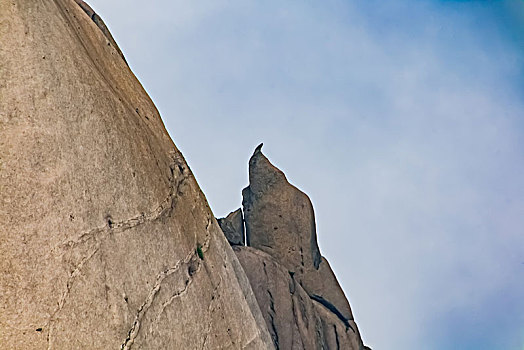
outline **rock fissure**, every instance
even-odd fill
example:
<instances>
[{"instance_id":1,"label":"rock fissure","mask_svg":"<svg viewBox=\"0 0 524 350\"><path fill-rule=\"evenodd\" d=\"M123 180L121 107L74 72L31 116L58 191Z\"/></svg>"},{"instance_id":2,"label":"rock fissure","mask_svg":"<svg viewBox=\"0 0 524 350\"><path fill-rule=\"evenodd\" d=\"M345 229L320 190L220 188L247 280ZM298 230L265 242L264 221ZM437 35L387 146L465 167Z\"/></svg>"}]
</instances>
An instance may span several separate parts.
<instances>
[{"instance_id":1,"label":"rock fissure","mask_svg":"<svg viewBox=\"0 0 524 350\"><path fill-rule=\"evenodd\" d=\"M214 308L213 310L214 305L218 300L217 294L222 282L222 276L220 276L220 280L214 288L211 296L211 300L209 304L207 309L207 313L209 318L209 320L207 323L206 331L205 331L201 348L202 350L205 349L206 344L212 327L212 320L211 316L213 313Z\"/></svg>"},{"instance_id":2,"label":"rock fissure","mask_svg":"<svg viewBox=\"0 0 524 350\"><path fill-rule=\"evenodd\" d=\"M58 247L66 247L71 249L92 239L95 239L95 244L89 253L78 263L70 274L66 282L66 287L57 303L57 307L45 324L48 329L48 349L52 349L52 323L64 307L66 300L69 295L75 278L80 274L83 267L100 249L102 243L99 239L99 234L103 232L104 234L101 239L108 235L116 230L120 230L124 231L148 222L152 222L158 219L164 215L170 216L176 205L176 198L180 189L189 176L184 175L177 180L172 171L170 181L171 184L169 193L165 200L158 206L148 214L143 213L129 219L116 222L109 217L108 224L91 230L85 231L74 241L68 241L59 245ZM171 169L175 168L182 169L178 160L173 155L174 165L170 166ZM209 222L206 228L206 232L209 226ZM180 170L182 174L185 171Z\"/></svg>"},{"instance_id":3,"label":"rock fissure","mask_svg":"<svg viewBox=\"0 0 524 350\"><path fill-rule=\"evenodd\" d=\"M334 332L335 336L336 344L336 350L340 350L340 343L338 334L337 330L336 325L333 325Z\"/></svg>"},{"instance_id":4,"label":"rock fissure","mask_svg":"<svg viewBox=\"0 0 524 350\"><path fill-rule=\"evenodd\" d=\"M158 320L161 315L169 305L171 305L174 300L179 297L185 294L189 288L193 281L193 278L189 277L185 280L185 282L183 287L181 290L177 291L171 295L171 296L167 301L162 304L162 307L156 319Z\"/></svg>"},{"instance_id":5,"label":"rock fissure","mask_svg":"<svg viewBox=\"0 0 524 350\"><path fill-rule=\"evenodd\" d=\"M67 241L58 245L58 246L51 250L54 251L59 248L73 248L78 245L86 242L101 233L108 234L117 230L121 230L124 231L138 226L148 222L153 222L164 216L170 216L176 205L176 200L180 190L188 178L188 175L183 175L177 180L177 179L172 172L172 179L170 179L170 189L168 194L166 197L158 206L148 213L142 213L131 218L119 221L113 221L112 218L110 224L102 226L82 232L76 239ZM178 165L176 162L174 166Z\"/></svg>"},{"instance_id":6,"label":"rock fissure","mask_svg":"<svg viewBox=\"0 0 524 350\"><path fill-rule=\"evenodd\" d=\"M339 310L332 304L328 301L323 298L323 297L316 295L312 294L314 295L310 295L310 298L315 301L319 303L329 310L331 312L337 316L344 324L347 328L351 329L354 333L355 331L351 325L349 324L349 320L345 318Z\"/></svg>"},{"instance_id":7,"label":"rock fissure","mask_svg":"<svg viewBox=\"0 0 524 350\"><path fill-rule=\"evenodd\" d=\"M93 65L101 80L105 82L106 85L111 91L115 96L118 96L119 100L125 104L129 108L131 108L131 105L121 91L111 83L107 75L103 72L98 60L94 55L94 50L90 49L88 42L82 34L78 25L74 23L77 19L71 18L75 16L70 14L67 8L68 5L63 4L61 0L54 0L54 2L62 16L67 23L70 30L74 33L85 52L87 56ZM115 50L120 50L113 39ZM80 6L85 13L86 10ZM97 25L101 30L101 28L97 23ZM103 35L105 33L102 31ZM126 63L124 58L124 63Z\"/></svg>"},{"instance_id":8,"label":"rock fissure","mask_svg":"<svg viewBox=\"0 0 524 350\"><path fill-rule=\"evenodd\" d=\"M276 314L274 301L273 296L270 290L268 289L267 288L267 293L269 297L269 315L271 322L271 326L270 333L272 337L275 346L277 350L279 350L279 343L278 328L275 323L275 316Z\"/></svg>"},{"instance_id":9,"label":"rock fissure","mask_svg":"<svg viewBox=\"0 0 524 350\"><path fill-rule=\"evenodd\" d=\"M187 263L194 255L194 251L192 251L183 259L178 260L174 266L161 272L157 276L156 281L153 287L150 291L147 297L138 310L133 323L129 331L127 337L123 343L120 348L124 350L130 349L140 329L140 323L143 317L153 302L160 289L163 282L165 278L177 272L182 264L185 262Z\"/></svg>"},{"instance_id":10,"label":"rock fissure","mask_svg":"<svg viewBox=\"0 0 524 350\"><path fill-rule=\"evenodd\" d=\"M163 271L157 276L156 281L153 287L150 291L146 299L138 310L133 323L129 331L127 337L120 347L123 350L130 350L140 330L142 319L152 304L161 287L164 280L171 275L177 272L183 264L185 266L193 259L197 259L198 254L196 250L191 250L184 258L177 261L173 267ZM194 277L188 277L182 290L174 294L166 303L160 313L161 314L170 303L178 297L182 295L186 292ZM206 225L206 238L202 248L206 252L209 248L210 237L208 230L210 226L208 218L208 222ZM157 320L159 316L157 315Z\"/></svg>"},{"instance_id":11,"label":"rock fissure","mask_svg":"<svg viewBox=\"0 0 524 350\"><path fill-rule=\"evenodd\" d=\"M198 267L194 270L192 270L190 274L189 272L189 268L184 285L181 290L179 290L172 294L170 298L162 304L161 310L158 313L155 319L155 322L158 322L161 316L164 312L167 307L172 304L173 301L177 298L185 294L192 283L193 281L194 276L200 271L201 267L201 263L197 261ZM194 256L193 254L192 257Z\"/></svg>"},{"instance_id":12,"label":"rock fissure","mask_svg":"<svg viewBox=\"0 0 524 350\"><path fill-rule=\"evenodd\" d=\"M62 310L70 293L73 283L74 279L80 274L83 267L86 263L88 261L98 252L101 246L98 243L93 250L89 254L83 258L80 262L73 270L70 274L66 283L66 288L62 295L57 303L57 307L48 320L45 324L43 328L48 328L47 332L47 336L48 350L52 349L52 324L55 320L58 315Z\"/></svg>"}]
</instances>

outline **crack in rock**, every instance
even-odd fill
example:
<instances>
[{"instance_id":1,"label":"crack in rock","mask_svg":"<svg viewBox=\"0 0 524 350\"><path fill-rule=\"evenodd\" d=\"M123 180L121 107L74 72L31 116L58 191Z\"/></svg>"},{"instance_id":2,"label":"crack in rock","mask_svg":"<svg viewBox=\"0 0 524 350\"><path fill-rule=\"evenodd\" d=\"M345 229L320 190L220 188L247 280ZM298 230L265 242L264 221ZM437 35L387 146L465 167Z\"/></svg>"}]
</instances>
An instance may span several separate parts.
<instances>
[{"instance_id":1,"label":"crack in rock","mask_svg":"<svg viewBox=\"0 0 524 350\"><path fill-rule=\"evenodd\" d=\"M260 334L261 333L257 333L250 339L249 339L247 343L245 343L242 347L242 349L250 348L251 349L252 347L250 345L255 342Z\"/></svg>"},{"instance_id":2,"label":"crack in rock","mask_svg":"<svg viewBox=\"0 0 524 350\"><path fill-rule=\"evenodd\" d=\"M179 290L172 294L170 298L162 304L162 308L161 309L158 313L152 325L158 322L161 316L164 312L167 307L177 298L185 294L192 283L193 281L193 276L197 274L200 271L201 267L200 261L196 260L198 264L198 267L190 274L186 275L186 280L184 284L184 287L180 290ZM191 258L195 256L192 253ZM190 263L191 259L187 262Z\"/></svg>"},{"instance_id":3,"label":"crack in rock","mask_svg":"<svg viewBox=\"0 0 524 350\"><path fill-rule=\"evenodd\" d=\"M155 208L148 213L143 213L127 219L119 221L111 221L109 225L100 226L83 232L74 240L69 240L60 244L51 251L54 251L58 248L73 248L88 241L102 232L106 235L117 230L124 231L138 226L147 222L153 222L165 216L170 216L175 209L178 196L177 196L189 177L189 173L185 172L184 163L179 154L172 154L173 161L169 167L171 173L169 179L169 191L165 199ZM175 169L179 169L182 176L180 177L175 176Z\"/></svg>"},{"instance_id":4,"label":"crack in rock","mask_svg":"<svg viewBox=\"0 0 524 350\"><path fill-rule=\"evenodd\" d=\"M276 349L279 350L279 338L276 325L275 324L275 319L276 313L273 295L272 294L269 288L268 289L266 290L269 298L269 306L268 315L270 319L271 326L269 330L272 339ZM263 270L266 277L266 285L269 287L269 282L270 280L268 275L266 262L262 261L263 265Z\"/></svg>"},{"instance_id":5,"label":"crack in rock","mask_svg":"<svg viewBox=\"0 0 524 350\"><path fill-rule=\"evenodd\" d=\"M270 290L268 288L267 292L269 297L269 309L268 313L270 318L271 324L271 335L273 339L273 342L277 350L279 350L279 338L276 325L275 324L275 317L276 313L275 308L273 296Z\"/></svg>"},{"instance_id":6,"label":"crack in rock","mask_svg":"<svg viewBox=\"0 0 524 350\"><path fill-rule=\"evenodd\" d=\"M349 320L345 318L339 310L332 304L321 296L319 296L315 294L311 295L310 294L310 298L315 301L321 304L322 305L334 314L343 322L346 327L346 329L350 329L355 333L356 333L352 326L349 324Z\"/></svg>"},{"instance_id":7,"label":"crack in rock","mask_svg":"<svg viewBox=\"0 0 524 350\"><path fill-rule=\"evenodd\" d=\"M120 56L124 61L127 66L127 62L124 56L110 32L102 19L88 4L81 0L74 0L98 27L112 46L114 47Z\"/></svg>"},{"instance_id":8,"label":"crack in rock","mask_svg":"<svg viewBox=\"0 0 524 350\"><path fill-rule=\"evenodd\" d=\"M186 265L193 259L197 259L197 254L196 250L191 250L184 259L181 259L176 262L174 266L161 272L157 276L156 281L153 287L150 291L146 299L140 307L135 317L135 319L129 331L127 337L119 349L123 350L130 350L139 332L142 319L152 304L161 287L164 280L169 276L177 272L182 265L182 264ZM175 293L168 301L163 304L163 308L161 312L177 297L185 293L191 283L189 281L193 279L188 279L183 289L179 293ZM206 226L206 238L202 248L206 253L209 248L210 240L211 237L208 230L210 226L210 220L208 217L208 222Z\"/></svg>"},{"instance_id":9,"label":"crack in rock","mask_svg":"<svg viewBox=\"0 0 524 350\"><path fill-rule=\"evenodd\" d=\"M128 336L124 342L121 346L121 350L130 349L140 329L140 323L144 315L148 310L159 291L164 280L169 276L177 272L182 263L186 263L196 254L192 251L183 259L178 260L174 266L163 271L158 274L154 285L143 304L140 307L138 311L132 326L128 332Z\"/></svg>"},{"instance_id":10,"label":"crack in rock","mask_svg":"<svg viewBox=\"0 0 524 350\"><path fill-rule=\"evenodd\" d=\"M207 339L209 335L211 330L212 320L211 321L212 308L214 304L215 301L218 300L217 293L220 286L222 282L222 276L220 276L220 280L214 288L212 293L211 300L208 307L207 311L207 315L209 315L210 319L210 320L207 325L207 329L204 335L203 341L201 349L205 349L205 346L207 342Z\"/></svg>"},{"instance_id":11,"label":"crack in rock","mask_svg":"<svg viewBox=\"0 0 524 350\"><path fill-rule=\"evenodd\" d=\"M70 274L66 283L66 289L58 301L58 305L56 310L52 314L46 323L44 327L48 328L47 336L48 350L50 350L52 346L52 323L63 308L68 297L70 293L73 283L74 279L80 274L83 267L86 263L88 261L98 252L100 248L100 243L87 255L81 261Z\"/></svg>"},{"instance_id":12,"label":"crack in rock","mask_svg":"<svg viewBox=\"0 0 524 350\"><path fill-rule=\"evenodd\" d=\"M52 253L58 248L70 250L79 245L92 240L96 242L89 253L78 263L68 277L65 289L57 303L57 307L53 312L44 326L47 330L47 336L48 350L52 349L52 324L56 319L57 315L61 312L70 293L75 278L80 275L81 271L84 266L100 249L102 243L99 238L103 239L111 232L118 230L124 231L148 222L153 222L164 216L170 216L175 208L177 196L180 190L185 183L189 176L189 172L186 172L185 165L180 155L172 151L171 156L173 161L170 167L169 188L169 192L165 199L157 207L147 214L143 213L134 217L125 220L113 222L112 220L108 226L99 227L82 232L75 240L70 240L59 245L51 250ZM178 178L174 175L177 168L182 176ZM209 219L205 230L211 225L210 224ZM104 233L103 237L98 237L100 233Z\"/></svg>"},{"instance_id":13,"label":"crack in rock","mask_svg":"<svg viewBox=\"0 0 524 350\"><path fill-rule=\"evenodd\" d=\"M335 337L336 343L336 350L340 350L340 345L339 338L337 330L336 325L333 325Z\"/></svg>"}]
</instances>

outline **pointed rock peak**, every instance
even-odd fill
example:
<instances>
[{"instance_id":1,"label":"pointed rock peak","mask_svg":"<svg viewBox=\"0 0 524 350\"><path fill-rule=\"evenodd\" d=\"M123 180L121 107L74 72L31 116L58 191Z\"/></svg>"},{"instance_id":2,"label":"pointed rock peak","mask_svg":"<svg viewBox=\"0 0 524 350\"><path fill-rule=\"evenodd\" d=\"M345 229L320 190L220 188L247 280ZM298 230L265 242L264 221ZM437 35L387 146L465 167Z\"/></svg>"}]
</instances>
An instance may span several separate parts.
<instances>
[{"instance_id":1,"label":"pointed rock peak","mask_svg":"<svg viewBox=\"0 0 524 350\"><path fill-rule=\"evenodd\" d=\"M320 255L317 242L313 207L307 195L289 183L283 172L276 167L261 153L261 144L256 149L249 161L249 186L242 192L246 229L246 241L248 245L268 252L292 271L304 270L309 268L318 269L320 262Z\"/></svg>"},{"instance_id":2,"label":"pointed rock peak","mask_svg":"<svg viewBox=\"0 0 524 350\"><path fill-rule=\"evenodd\" d=\"M314 212L311 201L306 194L288 182L283 172L274 166L262 152L260 143L249 160L249 186L242 191L246 246L235 245L234 250L248 276L276 348L287 349L318 349L321 343L322 348L365 350L348 302L327 260L321 256L317 242ZM302 317L296 317L295 313L286 312L289 304L294 305L300 304ZM304 326L303 319L320 320L316 327ZM227 218L221 220L233 220L234 212ZM221 226L225 226L226 221L221 221Z\"/></svg>"},{"instance_id":3,"label":"pointed rock peak","mask_svg":"<svg viewBox=\"0 0 524 350\"><path fill-rule=\"evenodd\" d=\"M261 153L261 150L263 146L263 143L260 143L256 148L253 154L254 156L257 153Z\"/></svg>"},{"instance_id":4,"label":"pointed rock peak","mask_svg":"<svg viewBox=\"0 0 524 350\"><path fill-rule=\"evenodd\" d=\"M262 142L255 150L249 161L249 180L251 193L260 194L268 190L273 185L277 183L288 183L283 172L272 164L267 157L261 151L263 144Z\"/></svg>"}]
</instances>

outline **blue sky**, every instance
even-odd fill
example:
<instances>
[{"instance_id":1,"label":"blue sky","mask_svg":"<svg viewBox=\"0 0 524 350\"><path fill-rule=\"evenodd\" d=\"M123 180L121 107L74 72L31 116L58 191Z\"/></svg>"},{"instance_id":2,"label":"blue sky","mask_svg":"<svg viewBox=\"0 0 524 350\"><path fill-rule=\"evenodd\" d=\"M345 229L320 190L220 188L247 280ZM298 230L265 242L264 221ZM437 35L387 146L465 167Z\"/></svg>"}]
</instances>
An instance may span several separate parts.
<instances>
[{"instance_id":1,"label":"blue sky","mask_svg":"<svg viewBox=\"0 0 524 350\"><path fill-rule=\"evenodd\" d=\"M224 216L241 205L241 189L247 185L247 162L255 146L264 141L264 153L287 174L289 180L310 195L316 212L319 241L323 255L329 259L350 301L365 342L374 349L399 349L524 350L524 73L524 1L334 1L236 1L152 1L148 2L91 0L91 4L104 18L134 71L155 102L174 141L186 157L217 217Z\"/></svg>"}]
</instances>

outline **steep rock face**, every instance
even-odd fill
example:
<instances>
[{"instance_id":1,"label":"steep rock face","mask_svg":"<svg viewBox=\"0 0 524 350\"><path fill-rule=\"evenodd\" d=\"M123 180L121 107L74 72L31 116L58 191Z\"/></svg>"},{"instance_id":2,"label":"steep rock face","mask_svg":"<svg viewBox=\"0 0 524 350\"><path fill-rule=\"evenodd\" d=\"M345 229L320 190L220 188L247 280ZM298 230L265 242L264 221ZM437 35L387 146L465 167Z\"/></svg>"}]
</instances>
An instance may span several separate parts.
<instances>
[{"instance_id":1,"label":"steep rock face","mask_svg":"<svg viewBox=\"0 0 524 350\"><path fill-rule=\"evenodd\" d=\"M126 61L124 56L110 32L106 25L100 16L85 2L81 0L74 0L82 9L92 20L99 28L106 37L109 42L117 51L123 60Z\"/></svg>"},{"instance_id":2,"label":"steep rock face","mask_svg":"<svg viewBox=\"0 0 524 350\"><path fill-rule=\"evenodd\" d=\"M288 183L284 173L270 163L268 159L261 152L262 145L259 144L249 162L249 186L242 191L246 228L247 244L268 253L293 272L300 271L307 268L318 268L320 261L320 255L317 243L313 209L312 205L307 195Z\"/></svg>"},{"instance_id":3,"label":"steep rock face","mask_svg":"<svg viewBox=\"0 0 524 350\"><path fill-rule=\"evenodd\" d=\"M277 349L352 349L359 350L364 348L356 324L353 320L344 321L330 308L312 298L287 270L270 255L260 250L242 246L235 246L234 249L251 283L261 310L264 315L271 336Z\"/></svg>"},{"instance_id":4,"label":"steep rock face","mask_svg":"<svg viewBox=\"0 0 524 350\"><path fill-rule=\"evenodd\" d=\"M310 298L300 285L296 283L287 270L272 257L263 251L249 247L235 246L234 250L251 283L261 310L264 315L270 333L277 349L322 349L323 338L316 335L322 335L322 326L320 318L314 312L312 302Z\"/></svg>"},{"instance_id":5,"label":"steep rock face","mask_svg":"<svg viewBox=\"0 0 524 350\"><path fill-rule=\"evenodd\" d=\"M291 272L308 293L320 301L333 305L339 315L346 320L353 319L349 304L328 263L320 254L317 243L314 213L310 199L307 195L289 183L282 171L277 168L262 154L261 145L256 149L249 162L249 186L243 190L243 201L247 241L246 245L265 251Z\"/></svg>"},{"instance_id":6,"label":"steep rock face","mask_svg":"<svg viewBox=\"0 0 524 350\"><path fill-rule=\"evenodd\" d=\"M363 344L348 302L327 260L321 256L317 245L315 223L313 208L308 196L288 182L283 172L274 166L262 153L260 144L249 161L249 186L242 191L245 220L247 246L234 246L234 250L248 277L276 348L281 349L351 349L355 350L368 349Z\"/></svg>"},{"instance_id":7,"label":"steep rock face","mask_svg":"<svg viewBox=\"0 0 524 350\"><path fill-rule=\"evenodd\" d=\"M184 159L167 134L156 108L122 58L116 45L90 15L73 0L36 1L32 0L0 1L0 242L0 347L7 349L224 349L273 349L270 336L250 285L235 255L225 239Z\"/></svg>"}]
</instances>

